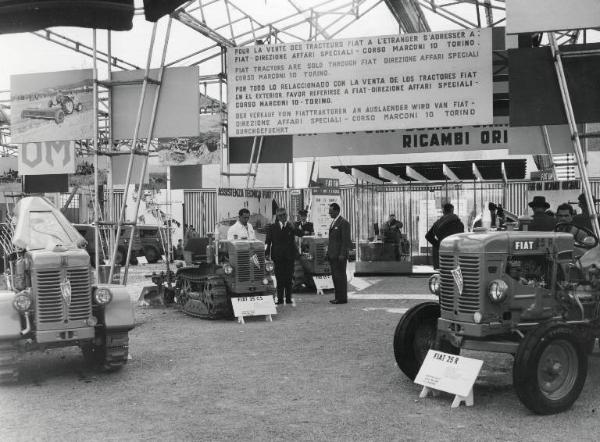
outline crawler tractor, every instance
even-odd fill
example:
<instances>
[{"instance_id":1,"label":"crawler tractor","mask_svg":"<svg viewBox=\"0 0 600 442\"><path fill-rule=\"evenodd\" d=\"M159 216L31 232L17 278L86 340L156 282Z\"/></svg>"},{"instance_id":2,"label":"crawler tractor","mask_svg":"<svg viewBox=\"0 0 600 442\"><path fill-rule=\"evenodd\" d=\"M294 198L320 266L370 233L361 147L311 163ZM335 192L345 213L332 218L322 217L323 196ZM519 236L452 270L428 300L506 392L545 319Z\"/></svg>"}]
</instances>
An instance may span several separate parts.
<instances>
[{"instance_id":1,"label":"crawler tractor","mask_svg":"<svg viewBox=\"0 0 600 442\"><path fill-rule=\"evenodd\" d=\"M600 251L597 238L591 231L569 224L559 224L556 229L566 233L555 232L481 231L453 235L443 240L440 247L440 273L430 278L430 290L439 296L439 302L428 302L413 306L402 318L396 328L394 339L395 358L400 368L409 378L415 379L428 350L432 348L457 355L461 349L507 353L514 355L513 384L520 401L528 408L537 414L551 414L565 411L577 400L587 376L588 355L592 350L600 331Z\"/></svg>"},{"instance_id":2,"label":"crawler tractor","mask_svg":"<svg viewBox=\"0 0 600 442\"><path fill-rule=\"evenodd\" d=\"M265 246L263 242L250 240L216 241L210 238L207 248L207 260L203 262L198 262L191 266L178 269L176 276L176 293L177 301L184 313L193 316L212 319L233 317L231 298L243 296L273 296L275 292L272 276L273 264L270 260L265 260Z\"/></svg>"},{"instance_id":3,"label":"crawler tractor","mask_svg":"<svg viewBox=\"0 0 600 442\"><path fill-rule=\"evenodd\" d=\"M123 286L93 283L89 256L85 249L85 241L62 213L42 197L27 197L19 201L15 208L15 224L9 230L11 235L3 234L2 241L5 252L6 268L4 276L6 288L0 290L0 381L7 382L17 380L20 354L27 351L79 345L87 362L109 371L121 368L128 360L128 333L134 326L133 308L127 290Z\"/></svg>"}]
</instances>

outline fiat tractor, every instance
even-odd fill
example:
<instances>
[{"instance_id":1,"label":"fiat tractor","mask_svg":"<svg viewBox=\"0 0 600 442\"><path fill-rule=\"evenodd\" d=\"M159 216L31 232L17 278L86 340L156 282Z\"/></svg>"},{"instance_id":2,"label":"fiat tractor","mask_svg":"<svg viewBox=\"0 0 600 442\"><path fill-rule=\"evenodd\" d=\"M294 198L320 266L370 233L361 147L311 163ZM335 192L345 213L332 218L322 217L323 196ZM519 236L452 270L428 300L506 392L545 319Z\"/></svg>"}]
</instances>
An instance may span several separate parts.
<instances>
[{"instance_id":1,"label":"fiat tractor","mask_svg":"<svg viewBox=\"0 0 600 442\"><path fill-rule=\"evenodd\" d=\"M23 352L70 346L80 346L86 361L97 367L110 371L120 369L128 360L128 333L134 326L134 315L128 292L124 286L93 283L89 256L85 249L85 240L58 209L42 197L27 197L20 200L15 207L14 222L9 229L10 235L2 234L2 242L6 262L4 278L4 288L0 289L0 382L13 382L18 378L19 360Z\"/></svg>"},{"instance_id":2,"label":"fiat tractor","mask_svg":"<svg viewBox=\"0 0 600 442\"><path fill-rule=\"evenodd\" d=\"M600 330L600 249L597 236L590 230L570 224L558 224L555 232L525 231L489 231L480 227L472 233L455 234L445 239L440 244L440 271L429 279L430 290L439 296L439 302L426 302L409 309L396 327L394 338L395 358L401 370L411 379L415 378L430 348L457 355L462 349L469 350L506 353L514 356L513 384L519 399L528 408L537 414L552 414L567 410L577 400L587 376L588 355L593 349Z\"/></svg>"},{"instance_id":3,"label":"fiat tractor","mask_svg":"<svg viewBox=\"0 0 600 442\"><path fill-rule=\"evenodd\" d=\"M329 262L326 258L328 245L328 237L306 236L300 237L300 257L296 262L296 266L294 272L294 286L299 287L302 285L315 289L313 277L321 277L330 275L331 273Z\"/></svg>"},{"instance_id":4,"label":"fiat tractor","mask_svg":"<svg viewBox=\"0 0 600 442\"><path fill-rule=\"evenodd\" d=\"M216 240L212 234L208 239L208 243L206 251L206 261L196 262L192 265L178 269L176 275L176 299L183 312L191 316L209 319L226 318L233 318L233 313L231 297L260 296L273 296L275 292L272 275L273 269L273 262L265 259L265 246L263 242L255 240Z\"/></svg>"}]
</instances>

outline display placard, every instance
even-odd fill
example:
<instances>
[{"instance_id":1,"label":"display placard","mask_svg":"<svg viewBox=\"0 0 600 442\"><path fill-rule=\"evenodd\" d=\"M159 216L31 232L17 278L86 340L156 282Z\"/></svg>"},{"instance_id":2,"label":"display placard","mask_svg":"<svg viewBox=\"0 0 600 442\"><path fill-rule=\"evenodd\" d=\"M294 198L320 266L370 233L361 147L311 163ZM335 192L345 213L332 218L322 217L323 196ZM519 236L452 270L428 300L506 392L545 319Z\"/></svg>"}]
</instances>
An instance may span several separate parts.
<instances>
[{"instance_id":1,"label":"display placard","mask_svg":"<svg viewBox=\"0 0 600 442\"><path fill-rule=\"evenodd\" d=\"M313 224L315 235L327 237L329 232L329 228L333 220L332 219L329 214L329 204L336 203L341 206L341 196L339 188L335 189L325 189L312 189L312 192L310 204L310 218Z\"/></svg>"},{"instance_id":2,"label":"display placard","mask_svg":"<svg viewBox=\"0 0 600 442\"><path fill-rule=\"evenodd\" d=\"M429 350L427 355L416 377L414 382L420 385L464 397L468 396L483 364L482 360L475 359L462 356L449 354L434 350Z\"/></svg>"},{"instance_id":3,"label":"display placard","mask_svg":"<svg viewBox=\"0 0 600 442\"><path fill-rule=\"evenodd\" d=\"M272 315L277 313L273 297L271 296L266 296L258 295L260 296L236 297L232 297L231 300L235 318L236 317L268 315Z\"/></svg>"},{"instance_id":4,"label":"display placard","mask_svg":"<svg viewBox=\"0 0 600 442\"><path fill-rule=\"evenodd\" d=\"M323 290L334 289L334 287L333 280L331 275L315 275L317 276L313 276L313 281L314 281L317 292L322 292Z\"/></svg>"},{"instance_id":5,"label":"display placard","mask_svg":"<svg viewBox=\"0 0 600 442\"><path fill-rule=\"evenodd\" d=\"M228 83L228 131L230 137L318 133L493 124L492 51L492 31L488 28L438 32L416 33L346 39L235 47L227 49Z\"/></svg>"}]
</instances>

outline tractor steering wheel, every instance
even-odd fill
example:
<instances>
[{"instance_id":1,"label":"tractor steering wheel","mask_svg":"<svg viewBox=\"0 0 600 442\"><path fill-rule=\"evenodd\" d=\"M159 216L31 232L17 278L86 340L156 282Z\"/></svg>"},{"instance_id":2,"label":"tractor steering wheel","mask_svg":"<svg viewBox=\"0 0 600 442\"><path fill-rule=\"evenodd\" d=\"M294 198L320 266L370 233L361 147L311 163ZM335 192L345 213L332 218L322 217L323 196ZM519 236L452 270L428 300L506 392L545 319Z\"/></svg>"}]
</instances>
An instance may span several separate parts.
<instances>
[{"instance_id":1,"label":"tractor steering wheel","mask_svg":"<svg viewBox=\"0 0 600 442\"><path fill-rule=\"evenodd\" d=\"M576 225L571 222L560 222L555 225L554 231L557 232L571 233L574 238L574 246L584 249L591 249L596 247L599 243L599 239L590 229ZM583 241L587 238L593 238L593 243Z\"/></svg>"}]
</instances>

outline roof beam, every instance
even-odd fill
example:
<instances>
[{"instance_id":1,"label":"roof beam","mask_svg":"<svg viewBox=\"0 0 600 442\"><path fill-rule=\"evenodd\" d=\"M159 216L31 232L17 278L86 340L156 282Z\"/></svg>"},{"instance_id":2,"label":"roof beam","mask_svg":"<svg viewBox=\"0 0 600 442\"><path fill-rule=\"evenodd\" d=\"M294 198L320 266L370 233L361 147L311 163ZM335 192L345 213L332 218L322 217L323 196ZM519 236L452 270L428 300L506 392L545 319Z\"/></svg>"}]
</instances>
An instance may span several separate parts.
<instances>
[{"instance_id":1,"label":"roof beam","mask_svg":"<svg viewBox=\"0 0 600 442\"><path fill-rule=\"evenodd\" d=\"M506 172L505 163L503 162L501 162L501 172L504 183L507 183L508 181L507 175Z\"/></svg>"},{"instance_id":2,"label":"roof beam","mask_svg":"<svg viewBox=\"0 0 600 442\"><path fill-rule=\"evenodd\" d=\"M397 183L405 183L408 182L399 176L394 174L388 170L382 167L378 167L378 174L380 178L386 179L392 182Z\"/></svg>"},{"instance_id":3,"label":"roof beam","mask_svg":"<svg viewBox=\"0 0 600 442\"><path fill-rule=\"evenodd\" d=\"M359 170L359 169L353 167L352 169L351 167L351 176L352 176L357 179L360 179L367 182L374 184L383 184L383 181L376 178Z\"/></svg>"},{"instance_id":4,"label":"roof beam","mask_svg":"<svg viewBox=\"0 0 600 442\"><path fill-rule=\"evenodd\" d=\"M189 27L195 30L201 34L211 39L221 46L228 47L232 47L236 46L235 42L226 38L215 31L188 13L180 10L181 11L175 11L172 15L172 17Z\"/></svg>"},{"instance_id":5,"label":"roof beam","mask_svg":"<svg viewBox=\"0 0 600 442\"><path fill-rule=\"evenodd\" d=\"M421 182L430 182L430 180L425 177L409 166L406 166L406 174L408 177Z\"/></svg>"},{"instance_id":6,"label":"roof beam","mask_svg":"<svg viewBox=\"0 0 600 442\"><path fill-rule=\"evenodd\" d=\"M392 14L403 30L408 33L423 32L430 32L431 30L427 21L417 1L415 0L385 0L385 2Z\"/></svg>"},{"instance_id":7,"label":"roof beam","mask_svg":"<svg viewBox=\"0 0 600 442\"><path fill-rule=\"evenodd\" d=\"M477 167L476 163L472 163L472 171L475 179L479 181L483 181L483 178L480 172Z\"/></svg>"},{"instance_id":8,"label":"roof beam","mask_svg":"<svg viewBox=\"0 0 600 442\"><path fill-rule=\"evenodd\" d=\"M442 168L444 176L446 176L450 181L459 182L461 181L451 169L445 164L443 164Z\"/></svg>"}]
</instances>

